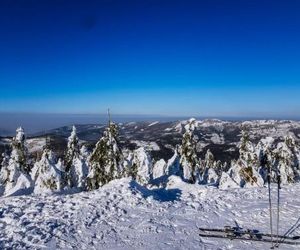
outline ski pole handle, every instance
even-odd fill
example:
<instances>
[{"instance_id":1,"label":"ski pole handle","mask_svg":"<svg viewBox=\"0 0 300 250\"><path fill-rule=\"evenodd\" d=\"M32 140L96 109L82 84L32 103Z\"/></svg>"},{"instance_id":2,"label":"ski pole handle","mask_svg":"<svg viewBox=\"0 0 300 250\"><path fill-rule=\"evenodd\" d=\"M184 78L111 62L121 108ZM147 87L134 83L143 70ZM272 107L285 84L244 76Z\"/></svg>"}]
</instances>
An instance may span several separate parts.
<instances>
[{"instance_id":1,"label":"ski pole handle","mask_svg":"<svg viewBox=\"0 0 300 250\"><path fill-rule=\"evenodd\" d=\"M277 177L278 187L278 189L281 189L281 177L279 174Z\"/></svg>"}]
</instances>

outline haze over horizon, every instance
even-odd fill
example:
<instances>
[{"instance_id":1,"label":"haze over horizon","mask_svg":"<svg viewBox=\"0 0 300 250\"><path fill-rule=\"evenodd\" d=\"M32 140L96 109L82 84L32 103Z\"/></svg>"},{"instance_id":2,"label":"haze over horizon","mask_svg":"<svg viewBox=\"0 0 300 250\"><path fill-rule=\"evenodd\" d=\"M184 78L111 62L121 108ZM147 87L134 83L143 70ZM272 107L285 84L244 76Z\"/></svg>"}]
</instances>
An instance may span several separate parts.
<instances>
[{"instance_id":1,"label":"haze over horizon","mask_svg":"<svg viewBox=\"0 0 300 250\"><path fill-rule=\"evenodd\" d=\"M300 91L300 36L299 1L269 1L265 0L245 1L223 1L219 0L207 1L147 0L143 1L131 0L92 1L74 0L52 1L48 0L10 1L5 0L0 2L0 84L1 90L0 113L56 113L79 114L105 112L106 107L110 107L116 114L160 115L173 117L184 116L286 118L298 119L300 107L299 95Z\"/></svg>"}]
</instances>

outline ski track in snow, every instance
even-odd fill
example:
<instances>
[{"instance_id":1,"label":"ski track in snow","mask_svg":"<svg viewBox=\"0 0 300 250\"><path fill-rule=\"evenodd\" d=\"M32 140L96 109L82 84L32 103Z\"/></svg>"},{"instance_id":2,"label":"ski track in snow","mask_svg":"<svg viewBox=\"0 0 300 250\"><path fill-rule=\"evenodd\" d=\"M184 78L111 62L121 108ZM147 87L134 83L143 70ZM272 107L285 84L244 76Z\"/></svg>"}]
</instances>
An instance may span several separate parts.
<instances>
[{"instance_id":1,"label":"ski track in snow","mask_svg":"<svg viewBox=\"0 0 300 250\"><path fill-rule=\"evenodd\" d=\"M263 232L269 232L268 188L258 188L223 190L207 186L192 185L184 183L175 183L169 190L147 190L129 179L125 178L120 180L115 180L96 191L73 194L50 194L0 198L1 205L0 212L0 249L268 249L270 244L257 242L241 241L234 241L199 237L197 227L221 228L226 225L235 226L235 221L243 228L257 229ZM280 234L284 234L300 217L300 183L282 187ZM279 249L300 249L296 246L281 245ZM300 235L299 227L292 235ZM276 189L273 185L274 202L276 197Z\"/></svg>"}]
</instances>

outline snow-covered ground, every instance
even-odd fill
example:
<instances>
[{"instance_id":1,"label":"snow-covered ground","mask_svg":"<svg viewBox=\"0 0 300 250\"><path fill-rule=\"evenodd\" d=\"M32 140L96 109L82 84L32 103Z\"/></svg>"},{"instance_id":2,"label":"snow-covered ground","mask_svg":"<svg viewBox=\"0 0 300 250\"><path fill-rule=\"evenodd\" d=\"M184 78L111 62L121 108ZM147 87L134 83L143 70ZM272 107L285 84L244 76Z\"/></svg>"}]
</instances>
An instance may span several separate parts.
<instances>
[{"instance_id":1,"label":"snow-covered ground","mask_svg":"<svg viewBox=\"0 0 300 250\"><path fill-rule=\"evenodd\" d=\"M222 227L226 225L235 226L235 222L243 228L257 229L263 232L269 232L268 188L252 188L221 190L213 187L187 184L183 182L177 177L171 176L166 189L157 189L149 190L145 188L128 178L115 180L95 191L72 194L56 194L32 195L0 198L0 249L127 249L268 249L271 245L265 243L236 241L202 238L198 236L198 227ZM286 185L281 190L281 211L280 234L284 233L296 223L300 216L300 184ZM299 249L299 248L281 244L280 249ZM292 234L300 235L300 227ZM273 186L274 201L276 196L276 190Z\"/></svg>"}]
</instances>

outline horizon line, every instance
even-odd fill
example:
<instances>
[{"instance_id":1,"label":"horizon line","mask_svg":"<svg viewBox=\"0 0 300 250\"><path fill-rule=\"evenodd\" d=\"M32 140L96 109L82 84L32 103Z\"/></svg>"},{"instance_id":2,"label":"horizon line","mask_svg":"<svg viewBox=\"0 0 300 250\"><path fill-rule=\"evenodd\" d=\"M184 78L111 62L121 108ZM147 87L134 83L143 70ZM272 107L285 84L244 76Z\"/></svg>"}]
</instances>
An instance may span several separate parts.
<instances>
[{"instance_id":1,"label":"horizon line","mask_svg":"<svg viewBox=\"0 0 300 250\"><path fill-rule=\"evenodd\" d=\"M199 118L206 119L204 118L213 119L225 119L232 118L237 119L235 118L242 119L259 119L263 120L268 119L268 120L273 119L280 119L278 120L286 119L290 120L291 119L300 119L300 115L278 114L250 114L252 113L246 114L215 114L211 115L201 114L191 114L187 115L177 114L150 114L144 113L146 114L134 113L112 113L112 117L115 116L131 116L142 117L175 118ZM8 114L15 115L67 115L90 116L107 116L107 112L98 112L100 113L92 112L46 112L24 111L0 111L0 116L1 114L10 115Z\"/></svg>"}]
</instances>

